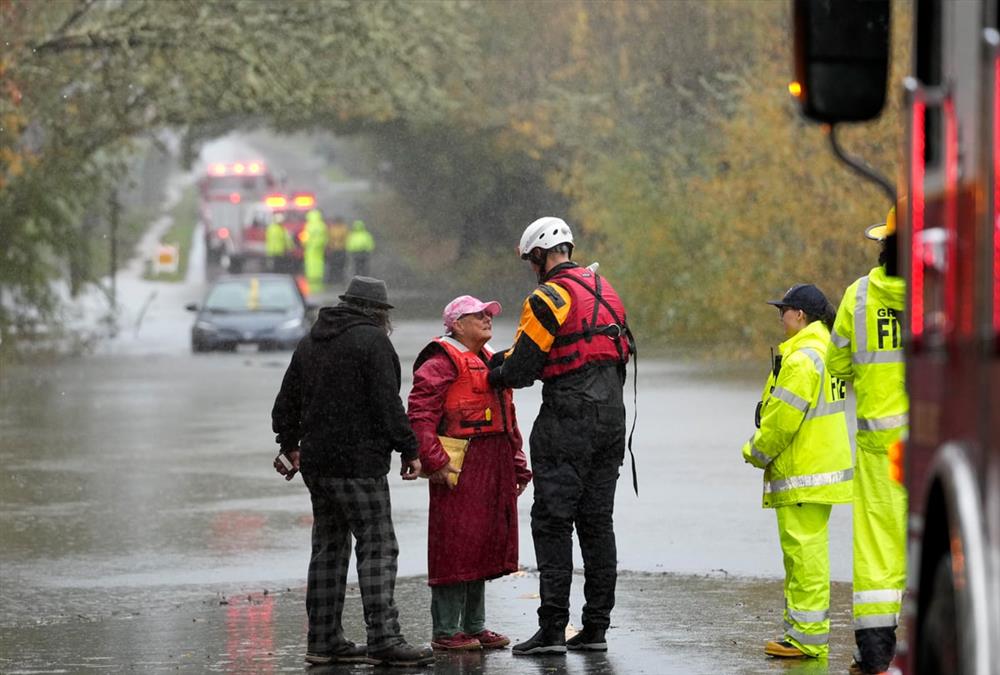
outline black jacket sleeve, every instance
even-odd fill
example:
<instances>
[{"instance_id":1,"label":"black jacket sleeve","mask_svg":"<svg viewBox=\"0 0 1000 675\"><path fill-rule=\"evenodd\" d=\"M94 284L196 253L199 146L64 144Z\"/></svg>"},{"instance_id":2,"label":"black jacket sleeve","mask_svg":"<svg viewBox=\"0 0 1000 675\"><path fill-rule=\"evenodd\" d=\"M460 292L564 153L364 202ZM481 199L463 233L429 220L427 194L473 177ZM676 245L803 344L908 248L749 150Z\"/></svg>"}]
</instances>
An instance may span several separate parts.
<instances>
[{"instance_id":1,"label":"black jacket sleeve","mask_svg":"<svg viewBox=\"0 0 1000 675\"><path fill-rule=\"evenodd\" d=\"M542 285L525 301L513 346L506 352L499 363L490 362L491 369L488 378L490 385L497 387L519 388L531 386L535 380L539 379L557 334L569 311L569 296L560 294L549 285ZM553 304L558 304L558 313L553 310Z\"/></svg>"},{"instance_id":2,"label":"black jacket sleeve","mask_svg":"<svg viewBox=\"0 0 1000 675\"><path fill-rule=\"evenodd\" d=\"M301 437L301 426L303 402L303 388L301 367L302 357L300 352L304 347L305 339L293 353L292 358L284 376L280 389L272 409L272 428L276 435L276 441L282 450L298 450Z\"/></svg>"},{"instance_id":3,"label":"black jacket sleeve","mask_svg":"<svg viewBox=\"0 0 1000 675\"><path fill-rule=\"evenodd\" d=\"M401 386L401 369L398 356L387 336L383 334L372 340L368 354L369 371L371 375L369 382L369 400L376 418L393 449L400 452L404 461L411 461L418 457L418 445L416 437L411 427L399 394Z\"/></svg>"}]
</instances>

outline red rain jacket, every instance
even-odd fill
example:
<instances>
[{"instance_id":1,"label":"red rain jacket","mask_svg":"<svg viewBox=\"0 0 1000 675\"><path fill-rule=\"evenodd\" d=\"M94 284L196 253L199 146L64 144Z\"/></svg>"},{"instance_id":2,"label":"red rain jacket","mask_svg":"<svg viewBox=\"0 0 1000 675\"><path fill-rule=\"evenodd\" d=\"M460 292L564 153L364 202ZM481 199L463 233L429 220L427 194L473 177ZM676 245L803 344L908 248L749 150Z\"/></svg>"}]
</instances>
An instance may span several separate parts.
<instances>
[{"instance_id":1,"label":"red rain jacket","mask_svg":"<svg viewBox=\"0 0 1000 675\"><path fill-rule=\"evenodd\" d=\"M522 440L511 405L511 432L471 437L458 483L454 490L445 485L429 484L428 560L428 582L431 586L494 578L516 571L518 567L517 485L527 483L532 479L522 447ZM458 378L459 371L439 343L433 342L424 349L414 365L414 383L410 394L408 415L418 442L421 461L425 472L429 474L446 465L448 458L438 440L448 391Z\"/></svg>"}]
</instances>

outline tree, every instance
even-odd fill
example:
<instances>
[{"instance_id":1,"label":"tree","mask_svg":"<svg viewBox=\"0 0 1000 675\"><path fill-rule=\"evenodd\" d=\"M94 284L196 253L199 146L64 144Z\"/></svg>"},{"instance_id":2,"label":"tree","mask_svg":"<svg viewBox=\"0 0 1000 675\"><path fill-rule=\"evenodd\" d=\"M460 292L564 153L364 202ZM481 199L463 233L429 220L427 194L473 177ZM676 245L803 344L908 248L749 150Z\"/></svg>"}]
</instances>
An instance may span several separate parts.
<instances>
[{"instance_id":1,"label":"tree","mask_svg":"<svg viewBox=\"0 0 1000 675\"><path fill-rule=\"evenodd\" d=\"M0 90L0 209L5 214L0 227L0 335L6 339L18 317L49 314L54 306L48 281L59 275L74 251L87 244L78 214L102 200L120 175L131 140L167 127L194 134L221 121L223 129L249 123L267 123L279 128L321 124L348 127L360 120L384 121L403 116L420 120L438 119L455 105L452 94L475 64L468 32L463 29L461 5L448 2L415 3L387 0L288 0L277 4L245 0L111 0L54 0L50 2L0 0L5 39L0 61L3 86Z\"/></svg>"}]
</instances>

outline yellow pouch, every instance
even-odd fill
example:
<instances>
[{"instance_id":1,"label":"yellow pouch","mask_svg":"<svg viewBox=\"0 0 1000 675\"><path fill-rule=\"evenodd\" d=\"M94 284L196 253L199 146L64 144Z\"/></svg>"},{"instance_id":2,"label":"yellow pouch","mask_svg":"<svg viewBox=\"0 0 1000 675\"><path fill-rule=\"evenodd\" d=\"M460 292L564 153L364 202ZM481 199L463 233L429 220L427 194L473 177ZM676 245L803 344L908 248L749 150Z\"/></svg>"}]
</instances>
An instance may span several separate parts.
<instances>
[{"instance_id":1,"label":"yellow pouch","mask_svg":"<svg viewBox=\"0 0 1000 675\"><path fill-rule=\"evenodd\" d=\"M469 443L469 439L461 439L443 436L438 436L444 450L449 457L449 461L450 465L459 470L461 470ZM457 485L459 474L448 474L449 483L453 486Z\"/></svg>"}]
</instances>

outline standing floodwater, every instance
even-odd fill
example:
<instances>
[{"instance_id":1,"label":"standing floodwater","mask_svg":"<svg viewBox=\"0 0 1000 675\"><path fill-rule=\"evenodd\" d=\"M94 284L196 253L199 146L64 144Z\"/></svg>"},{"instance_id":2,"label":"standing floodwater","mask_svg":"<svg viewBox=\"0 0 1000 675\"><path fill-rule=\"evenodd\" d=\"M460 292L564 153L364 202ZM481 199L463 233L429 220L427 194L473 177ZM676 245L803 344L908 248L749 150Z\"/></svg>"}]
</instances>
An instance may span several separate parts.
<instances>
[{"instance_id":1,"label":"standing floodwater","mask_svg":"<svg viewBox=\"0 0 1000 675\"><path fill-rule=\"evenodd\" d=\"M276 452L269 413L290 356L289 352L190 353L192 315L183 305L202 300L206 278L201 238L196 236L186 283L144 283L135 269L118 277L121 332L91 356L37 365L4 366L0 381L0 672L97 670L266 672L301 668L305 647L304 585L310 545L311 512L308 493L299 478L287 484L270 466ZM628 456L618 486L615 514L620 576L607 656L571 654L561 663L515 660L509 651L480 656L442 657L435 668L442 672L702 673L786 671L788 665L762 657L763 642L781 633L782 568L773 513L760 509L761 472L743 464L739 449L751 432L766 355L740 370L708 369L704 363L655 359L643 353L639 360L638 421L634 444L641 495L632 494ZM426 585L427 487L423 481L401 482L396 456L390 478L395 526L400 545L398 601L404 635L417 644L430 639L429 592ZM534 633L538 591L530 529L531 486L519 500L520 561L528 572L486 584L489 617L515 640ZM834 508L831 527L832 608L831 671L846 669L851 648L849 582L850 576L850 509ZM411 367L418 350L442 330L439 303L390 285L390 298L399 308L391 338L402 360L404 401L412 384ZM515 391L519 423L526 440L540 404L540 386ZM518 308L508 305L495 326L492 346L505 349L512 337ZM345 625L352 625L350 640L364 639L359 597L354 586L348 593ZM571 620L578 628L583 578L573 584ZM634 417L632 365L625 391L629 428ZM825 662L792 666L825 673ZM323 298L332 303L343 289L330 288ZM232 153L226 141L212 147Z\"/></svg>"}]
</instances>

